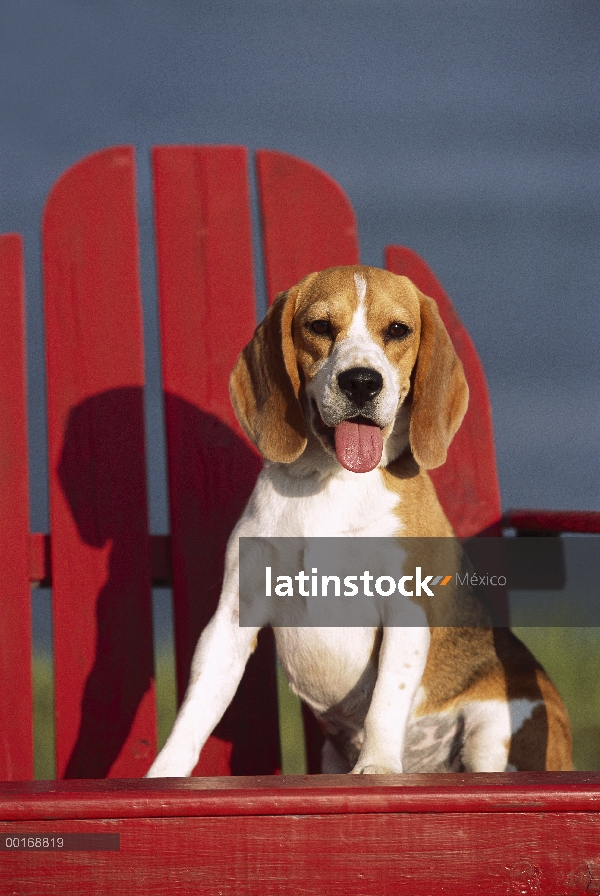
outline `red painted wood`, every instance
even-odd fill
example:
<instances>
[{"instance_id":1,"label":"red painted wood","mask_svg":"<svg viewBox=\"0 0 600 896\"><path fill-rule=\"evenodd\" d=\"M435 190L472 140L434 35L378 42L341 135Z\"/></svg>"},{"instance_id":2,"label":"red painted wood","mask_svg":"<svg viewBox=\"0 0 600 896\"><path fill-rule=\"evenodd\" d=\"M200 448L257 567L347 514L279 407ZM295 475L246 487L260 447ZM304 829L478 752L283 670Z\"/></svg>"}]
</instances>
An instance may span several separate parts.
<instances>
[{"instance_id":1,"label":"red painted wood","mask_svg":"<svg viewBox=\"0 0 600 896\"><path fill-rule=\"evenodd\" d=\"M600 514L592 511L567 511L509 510L504 513L502 523L505 528L515 528L526 531L565 532L587 534L598 534L600 530ZM51 570L51 535L40 533L34 533L29 536L30 542L29 554L30 558L29 577L31 585L50 587L52 583ZM150 543L152 583L158 586L167 586L172 584L171 556L171 536L161 535L150 535Z\"/></svg>"},{"instance_id":2,"label":"red painted wood","mask_svg":"<svg viewBox=\"0 0 600 896\"><path fill-rule=\"evenodd\" d=\"M430 473L441 503L457 535L462 538L470 537L487 530L500 535L501 502L497 474L491 408L485 375L471 338L459 318L442 286L425 262L412 250L399 246L387 246L385 253L386 269L409 277L421 291L436 301L443 321L450 334L457 353L462 361L470 392L469 406L462 424L451 444L445 464Z\"/></svg>"},{"instance_id":3,"label":"red painted wood","mask_svg":"<svg viewBox=\"0 0 600 896\"><path fill-rule=\"evenodd\" d=\"M309 273L335 266L359 263L358 237L354 212L346 194L329 175L306 161L277 151L258 150L256 159L263 232L265 268L268 298L271 303L278 292L288 289Z\"/></svg>"},{"instance_id":4,"label":"red painted wood","mask_svg":"<svg viewBox=\"0 0 600 896\"><path fill-rule=\"evenodd\" d=\"M525 531L530 530L534 531L565 532L587 534L600 534L600 512L586 511L555 511L518 509L520 510L510 510L505 513L503 520L504 526Z\"/></svg>"},{"instance_id":5,"label":"red painted wood","mask_svg":"<svg viewBox=\"0 0 600 896\"><path fill-rule=\"evenodd\" d=\"M13 780L30 778L33 774L32 674L31 667L32 641L29 578L29 513L25 363L24 275L21 238L16 235L0 236L0 419L2 423L0 431L0 567L3 571L2 597L0 609L0 779Z\"/></svg>"},{"instance_id":6,"label":"red painted wood","mask_svg":"<svg viewBox=\"0 0 600 896\"><path fill-rule=\"evenodd\" d=\"M240 429L231 406L228 388L229 377L241 348L251 339L256 324L250 210L246 149L236 147L156 147L153 154L159 295L169 481L178 689L181 700L188 681L191 658L199 635L215 611L220 592L227 539L243 510L261 467L261 460ZM274 655L271 631L264 631L234 701L202 753L196 774L271 773L280 768Z\"/></svg>"},{"instance_id":7,"label":"red painted wood","mask_svg":"<svg viewBox=\"0 0 600 896\"><path fill-rule=\"evenodd\" d=\"M52 583L51 560L51 535L40 533L34 533L29 536L29 577L31 585L38 586L51 587ZM150 535L150 544L151 578L154 586L167 586L172 584L171 555L171 540L169 535Z\"/></svg>"},{"instance_id":8,"label":"red painted wood","mask_svg":"<svg viewBox=\"0 0 600 896\"><path fill-rule=\"evenodd\" d=\"M38 586L51 587L51 540L50 535L42 533L32 533L29 538L29 571L30 583L34 586Z\"/></svg>"},{"instance_id":9,"label":"red painted wood","mask_svg":"<svg viewBox=\"0 0 600 896\"><path fill-rule=\"evenodd\" d=\"M144 452L142 335L133 150L125 146L98 152L75 165L60 178L49 195L43 218L43 254L47 356L50 505L53 590L57 767L59 777L143 776L156 750L146 482Z\"/></svg>"},{"instance_id":10,"label":"red painted wood","mask_svg":"<svg viewBox=\"0 0 600 896\"><path fill-rule=\"evenodd\" d=\"M502 813L512 811L526 813L549 812L600 812L600 772L520 772L516 773L477 773L379 775L233 776L192 778L23 782L0 783L0 818L6 821L33 821L54 819L91 819L244 816L269 815L321 815L398 813L442 815L457 812Z\"/></svg>"},{"instance_id":11,"label":"red painted wood","mask_svg":"<svg viewBox=\"0 0 600 896\"><path fill-rule=\"evenodd\" d=\"M264 896L325 893L335 896L378 896L382 893L427 896L437 891L452 896L505 896L509 894L546 894L550 896L581 896L599 892L600 878L598 855L599 826L597 813L541 813L524 815L512 812L494 816L453 814L442 819L435 815L320 816L149 820L144 824L123 819L113 822L69 823L69 833L119 833L121 842L120 852L79 852L57 855L2 853L0 880L5 892L34 896L103 893L136 894L142 888L157 895L198 896L205 894ZM30 831L25 826L0 824L3 835ZM37 833L56 833L56 822L38 822Z\"/></svg>"},{"instance_id":12,"label":"red painted wood","mask_svg":"<svg viewBox=\"0 0 600 896\"><path fill-rule=\"evenodd\" d=\"M269 787L273 779L257 782L185 781L176 790L150 782L85 782L71 785L71 792L50 783L48 801L40 785L13 785L7 810L19 805L20 813L6 816L4 801L0 800L0 837L28 833L105 832L120 833L121 849L116 853L27 854L3 852L0 864L0 888L11 893L17 880L22 894L119 892L133 893L144 887L156 894L251 893L414 894L428 896L434 891L452 894L590 894L600 887L600 815L600 783L598 775L575 776L546 775L403 776L388 783L343 778L347 786L339 786L339 775L321 779L281 779ZM104 815L96 815L105 797ZM118 800L110 802L111 784ZM573 779L586 778L579 787ZM555 786L543 786L540 777Z\"/></svg>"},{"instance_id":13,"label":"red painted wood","mask_svg":"<svg viewBox=\"0 0 600 896\"><path fill-rule=\"evenodd\" d=\"M158 586L167 586L172 584L171 540L170 536L166 535L150 535L150 542L151 575L153 585Z\"/></svg>"}]
</instances>

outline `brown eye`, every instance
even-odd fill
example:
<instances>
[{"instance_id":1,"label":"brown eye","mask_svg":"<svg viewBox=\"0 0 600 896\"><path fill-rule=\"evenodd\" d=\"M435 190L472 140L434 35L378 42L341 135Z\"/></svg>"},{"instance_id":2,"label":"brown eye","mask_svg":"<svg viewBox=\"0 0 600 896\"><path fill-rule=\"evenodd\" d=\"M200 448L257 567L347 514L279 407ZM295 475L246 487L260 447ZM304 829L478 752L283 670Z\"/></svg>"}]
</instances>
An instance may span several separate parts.
<instances>
[{"instance_id":1,"label":"brown eye","mask_svg":"<svg viewBox=\"0 0 600 896\"><path fill-rule=\"evenodd\" d=\"M330 325L328 320L317 320L310 323L309 327L311 331L317 335L326 335L331 332Z\"/></svg>"},{"instance_id":2,"label":"brown eye","mask_svg":"<svg viewBox=\"0 0 600 896\"><path fill-rule=\"evenodd\" d=\"M387 333L388 337L396 339L401 339L405 337L410 333L410 328L406 325L398 322L394 322L389 325Z\"/></svg>"}]
</instances>

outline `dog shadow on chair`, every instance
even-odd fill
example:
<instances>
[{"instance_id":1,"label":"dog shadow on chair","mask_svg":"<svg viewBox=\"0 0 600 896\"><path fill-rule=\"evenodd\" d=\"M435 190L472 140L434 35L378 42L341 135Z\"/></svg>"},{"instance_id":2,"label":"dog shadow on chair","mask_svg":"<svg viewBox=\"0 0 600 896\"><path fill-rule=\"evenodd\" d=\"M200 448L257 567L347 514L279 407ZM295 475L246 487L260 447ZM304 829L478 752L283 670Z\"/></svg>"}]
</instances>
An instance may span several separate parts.
<instances>
[{"instance_id":1,"label":"dog shadow on chair","mask_svg":"<svg viewBox=\"0 0 600 896\"><path fill-rule=\"evenodd\" d=\"M145 455L143 390L133 386L103 392L80 403L69 415L58 470L59 482L84 548L108 550L105 581L91 605L84 594L81 613L89 615L88 626L95 623L96 639L94 661L83 690L80 728L64 774L66 778L101 778L110 774L128 738L141 703L153 678L152 622ZM174 619L178 658L177 677L180 700L187 684L192 654L200 633L215 611L219 595L227 539L251 492L261 464L255 452L224 422L177 396L166 395L165 410L170 432L171 527L173 535ZM206 747L196 772L206 775L272 773L280 766L273 639L271 633L263 631L236 697ZM152 760L148 743L147 766Z\"/></svg>"}]
</instances>

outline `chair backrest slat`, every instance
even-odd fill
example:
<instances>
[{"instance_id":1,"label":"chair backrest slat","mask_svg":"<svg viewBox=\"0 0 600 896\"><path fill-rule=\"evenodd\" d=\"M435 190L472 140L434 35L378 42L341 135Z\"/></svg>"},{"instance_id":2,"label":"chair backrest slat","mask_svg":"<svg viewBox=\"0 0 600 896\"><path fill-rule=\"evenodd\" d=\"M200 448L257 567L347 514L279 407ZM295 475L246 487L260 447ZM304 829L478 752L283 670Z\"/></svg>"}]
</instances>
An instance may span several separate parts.
<instances>
[{"instance_id":1,"label":"chair backrest slat","mask_svg":"<svg viewBox=\"0 0 600 896\"><path fill-rule=\"evenodd\" d=\"M59 777L135 777L144 775L156 752L156 737L143 408L144 370L133 149L120 147L98 152L70 168L55 185L48 198L43 221L43 255L47 357L50 502L53 589L57 772Z\"/></svg>"},{"instance_id":2,"label":"chair backrest slat","mask_svg":"<svg viewBox=\"0 0 600 896\"><path fill-rule=\"evenodd\" d=\"M310 163L287 154L268 150L259 150L256 155L259 194L262 222L266 283L269 302L280 292L289 288L309 273L334 266L360 263L355 214L346 194L330 176Z\"/></svg>"},{"instance_id":3,"label":"chair backrest slat","mask_svg":"<svg viewBox=\"0 0 600 896\"><path fill-rule=\"evenodd\" d=\"M29 570L29 516L26 397L25 387L24 277L21 237L12 234L0 237L0 418L2 422L0 437L0 567L2 571L2 598L0 602L0 780L27 780L33 776L32 672L31 658L32 646Z\"/></svg>"},{"instance_id":4,"label":"chair backrest slat","mask_svg":"<svg viewBox=\"0 0 600 896\"><path fill-rule=\"evenodd\" d=\"M409 277L422 292L436 300L440 313L463 365L470 390L469 406L462 424L454 438L443 466L430 472L441 503L457 535L464 539L486 531L492 534L500 535L501 503L496 464L491 408L485 373L469 334L459 318L441 284L426 263L412 250L398 246L386 247L386 267L391 271Z\"/></svg>"},{"instance_id":5,"label":"chair backrest slat","mask_svg":"<svg viewBox=\"0 0 600 896\"><path fill-rule=\"evenodd\" d=\"M221 587L226 541L243 510L261 467L261 459L240 430L229 400L228 380L239 352L252 337L256 321L247 151L240 147L183 147L155 147L153 158L159 296L171 522L175 632L179 699L187 686L192 655L198 636L215 611ZM195 775L270 774L280 768L274 653L271 631L263 631L235 699L203 751Z\"/></svg>"}]
</instances>

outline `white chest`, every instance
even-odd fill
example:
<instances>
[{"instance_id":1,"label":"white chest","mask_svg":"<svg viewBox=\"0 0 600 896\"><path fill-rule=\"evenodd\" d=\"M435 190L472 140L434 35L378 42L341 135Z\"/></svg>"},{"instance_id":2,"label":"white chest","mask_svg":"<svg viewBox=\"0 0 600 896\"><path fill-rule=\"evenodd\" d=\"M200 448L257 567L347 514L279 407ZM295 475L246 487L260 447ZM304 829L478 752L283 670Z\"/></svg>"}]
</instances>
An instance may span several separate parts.
<instances>
[{"instance_id":1,"label":"white chest","mask_svg":"<svg viewBox=\"0 0 600 896\"><path fill-rule=\"evenodd\" d=\"M357 474L342 469L326 479L311 477L296 478L288 473L282 465L270 465L263 470L240 523L237 535L255 537L337 537L341 536L376 537L390 537L401 534L400 500L398 495L386 488L380 471L376 469L369 473Z\"/></svg>"},{"instance_id":2,"label":"white chest","mask_svg":"<svg viewBox=\"0 0 600 896\"><path fill-rule=\"evenodd\" d=\"M357 474L341 469L327 478L292 476L283 465L269 465L263 470L234 536L272 538L390 537L401 534L400 497L385 487L381 472L377 469L365 474ZM361 727L376 677L376 668L372 663L375 629L351 628L288 628L276 630L277 645L282 664L293 688L319 713L342 702L351 694L357 725Z\"/></svg>"}]
</instances>

